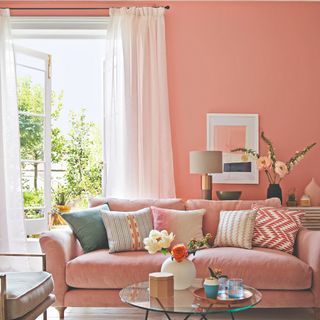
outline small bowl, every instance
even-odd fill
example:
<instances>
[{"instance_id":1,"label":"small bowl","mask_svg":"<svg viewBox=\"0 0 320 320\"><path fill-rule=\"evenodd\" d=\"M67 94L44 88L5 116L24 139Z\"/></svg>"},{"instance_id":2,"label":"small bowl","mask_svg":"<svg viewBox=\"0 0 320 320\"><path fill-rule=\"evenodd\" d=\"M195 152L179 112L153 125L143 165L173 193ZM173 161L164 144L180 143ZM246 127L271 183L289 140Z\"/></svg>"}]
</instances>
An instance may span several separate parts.
<instances>
[{"instance_id":1,"label":"small bowl","mask_svg":"<svg viewBox=\"0 0 320 320\"><path fill-rule=\"evenodd\" d=\"M239 200L241 195L242 191L216 191L216 194L219 200Z\"/></svg>"}]
</instances>

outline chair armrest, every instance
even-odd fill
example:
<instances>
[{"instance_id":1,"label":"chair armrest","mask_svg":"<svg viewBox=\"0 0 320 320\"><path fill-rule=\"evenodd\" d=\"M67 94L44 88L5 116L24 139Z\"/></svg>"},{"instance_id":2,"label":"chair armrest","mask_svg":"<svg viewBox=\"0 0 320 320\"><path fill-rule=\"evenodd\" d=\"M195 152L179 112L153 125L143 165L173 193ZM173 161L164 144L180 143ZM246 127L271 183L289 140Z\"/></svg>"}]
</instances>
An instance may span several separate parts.
<instances>
[{"instance_id":1,"label":"chair armrest","mask_svg":"<svg viewBox=\"0 0 320 320\"><path fill-rule=\"evenodd\" d=\"M316 231L305 229L299 231L297 238L297 257L306 263L310 266L313 272L313 276L312 291L314 295L315 301L315 307L320 307L320 231Z\"/></svg>"},{"instance_id":2,"label":"chair armrest","mask_svg":"<svg viewBox=\"0 0 320 320\"><path fill-rule=\"evenodd\" d=\"M46 255L43 253L0 253L0 256L4 256L21 257L41 257L42 259L42 270L45 271L46 271Z\"/></svg>"},{"instance_id":3,"label":"chair armrest","mask_svg":"<svg viewBox=\"0 0 320 320\"><path fill-rule=\"evenodd\" d=\"M43 233L40 238L40 244L42 251L46 254L47 262L47 271L51 273L53 277L54 283L54 292L56 296L56 306L64 306L64 296L68 288L66 281L66 266L67 262L75 258L79 253L77 245L77 241L71 230L67 229L61 230L55 230Z\"/></svg>"}]
</instances>

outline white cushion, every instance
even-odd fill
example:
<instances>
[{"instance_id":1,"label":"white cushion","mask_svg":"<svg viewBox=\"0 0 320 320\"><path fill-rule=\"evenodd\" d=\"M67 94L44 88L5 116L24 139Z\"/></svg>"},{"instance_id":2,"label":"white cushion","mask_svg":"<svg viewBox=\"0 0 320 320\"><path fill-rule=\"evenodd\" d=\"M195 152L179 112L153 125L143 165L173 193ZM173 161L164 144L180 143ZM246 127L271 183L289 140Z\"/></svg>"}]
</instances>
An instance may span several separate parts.
<instances>
[{"instance_id":1,"label":"white cushion","mask_svg":"<svg viewBox=\"0 0 320 320\"><path fill-rule=\"evenodd\" d=\"M253 234L257 212L254 210L240 210L236 211L220 211L220 219L217 233L214 244L217 247L237 247L241 248L252 249L252 242Z\"/></svg>"}]
</instances>

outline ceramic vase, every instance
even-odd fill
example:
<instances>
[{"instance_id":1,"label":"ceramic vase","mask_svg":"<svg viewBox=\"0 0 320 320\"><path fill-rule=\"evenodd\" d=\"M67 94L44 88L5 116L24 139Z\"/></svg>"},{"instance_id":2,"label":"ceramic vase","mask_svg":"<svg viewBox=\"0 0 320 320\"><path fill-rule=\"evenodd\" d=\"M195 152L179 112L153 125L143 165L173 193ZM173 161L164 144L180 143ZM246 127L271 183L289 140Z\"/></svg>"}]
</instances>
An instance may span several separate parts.
<instances>
[{"instance_id":1,"label":"ceramic vase","mask_svg":"<svg viewBox=\"0 0 320 320\"><path fill-rule=\"evenodd\" d=\"M314 178L312 178L312 179L308 185L306 187L304 193L310 197L312 207L313 206L319 206L320 204L320 187L316 182Z\"/></svg>"},{"instance_id":2,"label":"ceramic vase","mask_svg":"<svg viewBox=\"0 0 320 320\"><path fill-rule=\"evenodd\" d=\"M177 290L183 290L189 288L194 280L196 276L196 269L193 262L186 258L181 262L177 262L173 259L170 257L164 261L161 268L161 272L165 272L172 273L174 276L174 289Z\"/></svg>"},{"instance_id":3,"label":"ceramic vase","mask_svg":"<svg viewBox=\"0 0 320 320\"><path fill-rule=\"evenodd\" d=\"M280 200L282 204L282 192L281 188L279 184L269 184L269 186L267 192L267 196L268 200L270 198L276 197L280 199Z\"/></svg>"},{"instance_id":4,"label":"ceramic vase","mask_svg":"<svg viewBox=\"0 0 320 320\"><path fill-rule=\"evenodd\" d=\"M206 297L212 299L216 299L218 295L219 287L219 283L218 279L216 279L206 278L203 285Z\"/></svg>"}]
</instances>

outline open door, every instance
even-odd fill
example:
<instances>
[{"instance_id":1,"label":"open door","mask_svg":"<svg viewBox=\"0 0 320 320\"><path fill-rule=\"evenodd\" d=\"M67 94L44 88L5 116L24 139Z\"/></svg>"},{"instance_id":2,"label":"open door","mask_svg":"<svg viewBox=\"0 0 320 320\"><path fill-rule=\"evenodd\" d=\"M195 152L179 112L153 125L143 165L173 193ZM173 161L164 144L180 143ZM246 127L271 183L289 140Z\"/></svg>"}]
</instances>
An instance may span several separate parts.
<instances>
[{"instance_id":1,"label":"open door","mask_svg":"<svg viewBox=\"0 0 320 320\"><path fill-rule=\"evenodd\" d=\"M27 235L38 234L48 229L48 214L51 209L51 55L24 47L15 46L16 60L17 92L18 98L20 137L22 186L24 201L25 220Z\"/></svg>"}]
</instances>

